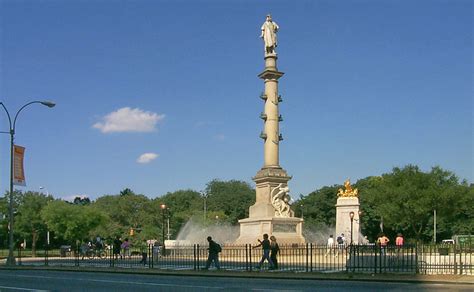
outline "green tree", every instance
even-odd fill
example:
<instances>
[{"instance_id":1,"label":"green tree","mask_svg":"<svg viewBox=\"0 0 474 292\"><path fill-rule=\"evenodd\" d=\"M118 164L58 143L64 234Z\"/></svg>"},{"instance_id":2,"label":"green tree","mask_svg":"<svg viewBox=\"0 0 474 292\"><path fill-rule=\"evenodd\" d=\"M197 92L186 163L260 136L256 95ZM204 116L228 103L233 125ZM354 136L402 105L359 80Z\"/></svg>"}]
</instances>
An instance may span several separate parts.
<instances>
[{"instance_id":1,"label":"green tree","mask_svg":"<svg viewBox=\"0 0 474 292\"><path fill-rule=\"evenodd\" d=\"M360 180L353 186L359 190L359 199L361 215L360 216L362 233L372 242L376 240L381 231L381 225L383 216L382 212L378 206L382 203L379 201L383 201L384 197L379 195L383 193L381 189L382 181L382 177L378 176L371 176ZM390 225L385 224L384 231L393 235L394 233Z\"/></svg>"},{"instance_id":2,"label":"green tree","mask_svg":"<svg viewBox=\"0 0 474 292\"><path fill-rule=\"evenodd\" d=\"M8 246L9 234L8 235L9 217L9 210L10 194L7 190L4 197L0 199L0 212L2 213L0 218L2 227L3 225L2 231L0 231L0 235L4 246ZM20 204L20 199L22 195L22 192L18 190L14 190L13 195L13 199L12 203L14 218L18 212L18 207ZM19 234L18 233L15 224L14 226L14 238L18 238Z\"/></svg>"},{"instance_id":3,"label":"green tree","mask_svg":"<svg viewBox=\"0 0 474 292\"><path fill-rule=\"evenodd\" d=\"M199 192L191 190L179 190L174 192L168 193L161 197L156 198L152 200L152 207L157 218L160 218L162 214L161 205L165 204L167 209L165 214L166 218L170 215L170 232L172 237L175 237L181 228L190 218L199 214L202 214L203 202ZM162 227L162 220L158 219L157 223L160 228Z\"/></svg>"},{"instance_id":4,"label":"green tree","mask_svg":"<svg viewBox=\"0 0 474 292\"><path fill-rule=\"evenodd\" d=\"M87 205L91 203L90 199L87 197L82 197L78 196L74 198L73 203L73 204L80 205Z\"/></svg>"},{"instance_id":5,"label":"green tree","mask_svg":"<svg viewBox=\"0 0 474 292\"><path fill-rule=\"evenodd\" d=\"M126 188L121 191L120 192L120 196L135 195L135 194L130 188Z\"/></svg>"},{"instance_id":6,"label":"green tree","mask_svg":"<svg viewBox=\"0 0 474 292\"><path fill-rule=\"evenodd\" d=\"M305 224L305 229L317 229L323 227L335 226L335 221L336 213L335 206L337 199L337 190L342 186L338 185L334 185L332 186L326 186L311 193L306 196L302 196L293 204L293 208L296 214L304 214Z\"/></svg>"},{"instance_id":7,"label":"green tree","mask_svg":"<svg viewBox=\"0 0 474 292\"><path fill-rule=\"evenodd\" d=\"M156 210L154 210L150 199L143 195L137 195L130 191L125 194L115 195L107 195L99 198L91 204L91 207L104 213L107 215L104 225L95 231L103 237L108 238L112 238L118 235L125 235L129 234L130 229L140 229L146 226L157 226L158 220L156 213Z\"/></svg>"},{"instance_id":8,"label":"green tree","mask_svg":"<svg viewBox=\"0 0 474 292\"><path fill-rule=\"evenodd\" d=\"M55 236L60 238L69 243L73 243L91 238L95 234L91 234L95 227L102 225L106 218L106 215L98 210L89 206L75 205L59 200L51 201L42 209L41 216L48 226L48 229L54 232Z\"/></svg>"},{"instance_id":9,"label":"green tree","mask_svg":"<svg viewBox=\"0 0 474 292\"><path fill-rule=\"evenodd\" d=\"M1 239L0 246L3 247L7 247L8 245L8 200L7 196L3 197L0 197L0 241Z\"/></svg>"},{"instance_id":10,"label":"green tree","mask_svg":"<svg viewBox=\"0 0 474 292\"><path fill-rule=\"evenodd\" d=\"M15 218L15 231L23 238L31 238L32 252L35 257L36 255L36 247L40 234L46 234L47 227L44 221L41 217L41 211L49 202L53 200L53 196L47 196L41 193L35 192L27 192L20 195L19 201L18 212Z\"/></svg>"},{"instance_id":11,"label":"green tree","mask_svg":"<svg viewBox=\"0 0 474 292\"><path fill-rule=\"evenodd\" d=\"M458 179L453 173L444 170L439 167L433 167L430 172L426 173L421 171L417 166L409 165L402 168L395 167L391 173L382 175L381 179L377 180L372 189L367 193L371 193L373 207L377 216L383 217L384 225L390 227L393 232L404 232L406 237L411 237L417 240L429 241L433 236L433 211L437 210L438 218L441 222L452 214L458 212L455 207L459 202L459 198L455 195L459 185ZM448 225L441 223L439 227L441 233L449 233L446 229ZM361 190L361 197L366 190Z\"/></svg>"},{"instance_id":12,"label":"green tree","mask_svg":"<svg viewBox=\"0 0 474 292\"><path fill-rule=\"evenodd\" d=\"M439 221L437 217L439 233L438 238L442 239L445 238L452 238L453 235L463 235L474 234L474 185L472 184L469 186L465 180L461 184L454 188L450 194L449 201L451 212L443 212L443 215Z\"/></svg>"},{"instance_id":13,"label":"green tree","mask_svg":"<svg viewBox=\"0 0 474 292\"><path fill-rule=\"evenodd\" d=\"M371 240L375 240L381 231L381 224L383 220L383 232L393 239L398 232L402 232L408 241L413 240L430 241L433 237L433 211L437 209L437 239L448 238L455 234L471 234L474 230L474 187L466 182L459 183L458 179L454 174L439 167L434 167L428 172L421 171L417 166L409 165L402 168L395 167L392 172L377 176L373 176L361 179L355 183L353 187L358 188L360 204L362 213L360 217L361 221L362 233ZM304 210L305 230L318 230L325 226L334 226L337 196L337 189L343 186L336 185L331 187L324 187L300 198L297 202L293 203L293 208L299 217Z\"/></svg>"},{"instance_id":14,"label":"green tree","mask_svg":"<svg viewBox=\"0 0 474 292\"><path fill-rule=\"evenodd\" d=\"M207 209L210 211L222 211L227 218L225 220L232 224L236 224L239 219L248 218L249 207L255 202L255 190L246 182L234 180L226 181L214 180L208 183L205 191L208 195L207 202Z\"/></svg>"}]
</instances>

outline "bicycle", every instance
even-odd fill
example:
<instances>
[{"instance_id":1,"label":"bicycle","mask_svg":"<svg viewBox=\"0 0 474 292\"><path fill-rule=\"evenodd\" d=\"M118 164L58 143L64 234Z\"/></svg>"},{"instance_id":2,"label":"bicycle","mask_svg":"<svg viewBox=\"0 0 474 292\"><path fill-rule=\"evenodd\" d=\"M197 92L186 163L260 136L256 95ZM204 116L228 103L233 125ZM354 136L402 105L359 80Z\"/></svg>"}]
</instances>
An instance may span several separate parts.
<instances>
[{"instance_id":1,"label":"bicycle","mask_svg":"<svg viewBox=\"0 0 474 292\"><path fill-rule=\"evenodd\" d=\"M103 259L107 258L107 256L106 252L102 249L89 249L89 250L85 252L85 256L89 258L89 259L93 259L97 257L98 258Z\"/></svg>"}]
</instances>

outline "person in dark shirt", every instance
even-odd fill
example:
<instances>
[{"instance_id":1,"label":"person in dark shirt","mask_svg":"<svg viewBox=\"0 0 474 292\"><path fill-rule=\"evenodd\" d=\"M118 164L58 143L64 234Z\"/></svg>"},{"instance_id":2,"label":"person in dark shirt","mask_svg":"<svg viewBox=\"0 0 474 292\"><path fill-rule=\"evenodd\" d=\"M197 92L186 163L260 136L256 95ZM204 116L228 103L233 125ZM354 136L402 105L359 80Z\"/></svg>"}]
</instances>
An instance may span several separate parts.
<instances>
[{"instance_id":1,"label":"person in dark shirt","mask_svg":"<svg viewBox=\"0 0 474 292\"><path fill-rule=\"evenodd\" d=\"M141 263L144 265L148 264L147 263L148 252L149 248L148 243L146 240L143 240L139 245L142 258L140 262Z\"/></svg>"},{"instance_id":2,"label":"person in dark shirt","mask_svg":"<svg viewBox=\"0 0 474 292\"><path fill-rule=\"evenodd\" d=\"M209 243L209 247L208 249L209 253L205 268L203 268L204 270L208 270L212 262L214 262L216 269L220 269L219 258L219 254L222 250L220 245L214 241L213 241L211 236L207 236L207 240Z\"/></svg>"},{"instance_id":3,"label":"person in dark shirt","mask_svg":"<svg viewBox=\"0 0 474 292\"><path fill-rule=\"evenodd\" d=\"M263 254L261 259L257 267L255 268L260 269L265 260L267 260L269 264L269 268L273 270L274 266L270 256L271 247L270 242L268 238L268 234L264 234L263 237L263 241L259 240L259 244L252 248L256 248L262 246Z\"/></svg>"},{"instance_id":4,"label":"person in dark shirt","mask_svg":"<svg viewBox=\"0 0 474 292\"><path fill-rule=\"evenodd\" d=\"M121 253L120 255L121 246L122 242L119 236L116 236L116 237L113 242L113 252L115 259L118 259L118 257L122 258Z\"/></svg>"}]
</instances>

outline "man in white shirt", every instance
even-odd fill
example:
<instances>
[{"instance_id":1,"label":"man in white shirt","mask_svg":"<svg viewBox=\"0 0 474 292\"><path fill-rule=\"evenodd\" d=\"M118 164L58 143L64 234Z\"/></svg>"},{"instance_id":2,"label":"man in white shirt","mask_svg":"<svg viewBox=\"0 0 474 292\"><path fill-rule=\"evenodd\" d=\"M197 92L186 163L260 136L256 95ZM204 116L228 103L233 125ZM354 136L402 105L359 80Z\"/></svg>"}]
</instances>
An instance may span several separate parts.
<instances>
[{"instance_id":1,"label":"man in white shirt","mask_svg":"<svg viewBox=\"0 0 474 292\"><path fill-rule=\"evenodd\" d=\"M328 239L327 242L327 251L325 255L326 256L331 253L334 253L334 239L332 234L331 234Z\"/></svg>"}]
</instances>

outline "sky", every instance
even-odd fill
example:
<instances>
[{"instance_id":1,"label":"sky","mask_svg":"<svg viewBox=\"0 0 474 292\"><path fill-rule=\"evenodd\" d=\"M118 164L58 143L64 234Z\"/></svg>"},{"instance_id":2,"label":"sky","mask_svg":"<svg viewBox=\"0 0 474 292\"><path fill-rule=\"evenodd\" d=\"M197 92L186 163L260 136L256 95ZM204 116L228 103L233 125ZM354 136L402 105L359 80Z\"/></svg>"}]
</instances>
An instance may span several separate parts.
<instances>
[{"instance_id":1,"label":"sky","mask_svg":"<svg viewBox=\"0 0 474 292\"><path fill-rule=\"evenodd\" d=\"M269 12L279 26L278 69L286 74L278 82L283 100L279 108L284 120L281 124L280 165L293 177L288 183L294 199L327 185L341 184L349 177L354 184L358 179L390 172L393 168L415 163L425 172L437 165L472 183L474 179L473 162L473 2L458 0L411 1L407 0L273 1L224 1L68 0L0 0L0 99L13 116L22 105L34 100L53 100L57 105L51 109L38 104L31 104L19 114L16 126L15 144L26 147L25 166L27 187L17 187L23 191L44 191L58 198L70 199L79 195L94 199L107 194L117 194L126 187L152 198L181 189L203 190L211 180L243 180L254 186L252 178L263 165L263 143L259 136L264 124L259 117L264 103L259 97L265 84L257 76L264 68L263 42L260 38L260 28ZM10 145L8 134L0 134L0 190L8 190ZM0 131L9 131L5 112L0 110Z\"/></svg>"}]
</instances>

